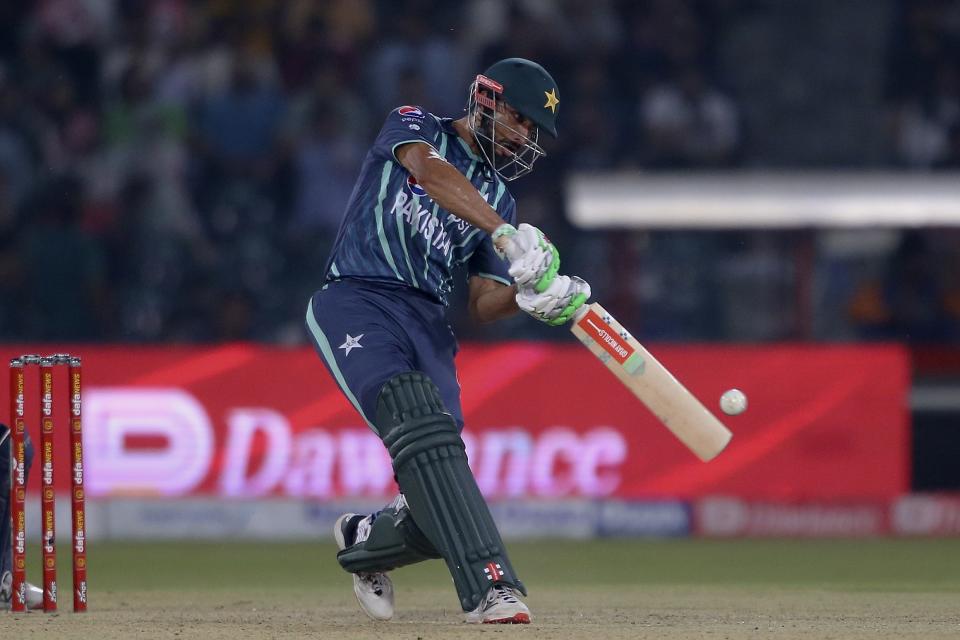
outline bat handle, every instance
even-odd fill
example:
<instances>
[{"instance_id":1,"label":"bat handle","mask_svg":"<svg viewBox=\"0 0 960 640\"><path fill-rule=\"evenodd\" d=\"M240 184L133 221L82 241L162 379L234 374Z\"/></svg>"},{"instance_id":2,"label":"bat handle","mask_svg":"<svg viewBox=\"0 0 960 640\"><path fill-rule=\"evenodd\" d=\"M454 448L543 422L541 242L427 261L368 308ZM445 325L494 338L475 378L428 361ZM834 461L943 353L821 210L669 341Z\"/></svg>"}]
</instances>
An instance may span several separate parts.
<instances>
[{"instance_id":1,"label":"bat handle","mask_svg":"<svg viewBox=\"0 0 960 640\"><path fill-rule=\"evenodd\" d=\"M583 304L575 311L572 317L571 324L575 324L579 322L587 313L590 309L591 305L587 304Z\"/></svg>"}]
</instances>

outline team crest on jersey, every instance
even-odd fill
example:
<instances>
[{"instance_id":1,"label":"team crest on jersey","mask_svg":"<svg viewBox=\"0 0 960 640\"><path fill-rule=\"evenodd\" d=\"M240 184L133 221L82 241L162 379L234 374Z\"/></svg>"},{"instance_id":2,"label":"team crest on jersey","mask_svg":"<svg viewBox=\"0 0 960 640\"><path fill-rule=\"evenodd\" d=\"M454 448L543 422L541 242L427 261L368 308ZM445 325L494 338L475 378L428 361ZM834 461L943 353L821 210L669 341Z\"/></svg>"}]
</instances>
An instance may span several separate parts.
<instances>
[{"instance_id":1,"label":"team crest on jersey","mask_svg":"<svg viewBox=\"0 0 960 640\"><path fill-rule=\"evenodd\" d=\"M407 185L410 190L414 195L419 196L426 196L427 194L425 190L418 183L413 175L409 175L407 179Z\"/></svg>"},{"instance_id":2,"label":"team crest on jersey","mask_svg":"<svg viewBox=\"0 0 960 640\"><path fill-rule=\"evenodd\" d=\"M424 114L423 114L422 110L414 106L403 106L398 109L399 116L415 117L422 118Z\"/></svg>"}]
</instances>

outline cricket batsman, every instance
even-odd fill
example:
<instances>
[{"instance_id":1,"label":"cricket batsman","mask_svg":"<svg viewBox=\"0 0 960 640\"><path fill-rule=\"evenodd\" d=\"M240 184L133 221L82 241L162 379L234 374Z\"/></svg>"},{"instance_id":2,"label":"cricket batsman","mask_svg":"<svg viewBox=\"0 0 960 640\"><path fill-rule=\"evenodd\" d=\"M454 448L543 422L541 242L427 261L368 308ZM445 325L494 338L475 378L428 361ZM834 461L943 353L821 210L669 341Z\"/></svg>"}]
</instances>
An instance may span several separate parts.
<instances>
[{"instance_id":1,"label":"cricket batsman","mask_svg":"<svg viewBox=\"0 0 960 640\"><path fill-rule=\"evenodd\" d=\"M343 514L334 530L340 565L353 575L355 593L363 610L373 619L390 620L394 611L393 587L387 571L431 558L444 558L468 623L530 623L530 611L520 598L526 594L468 464L461 432L464 424L454 360L458 347L445 313L455 266L467 265L470 315L475 321L489 322L513 315L519 308L553 326L565 323L590 296L590 286L580 278L558 275L559 253L538 228L516 222L516 205L505 183L530 172L543 151L537 142L540 129L555 137L560 96L555 81L543 67L526 59L512 58L495 63L472 83L465 117L454 119L437 117L418 106L403 106L393 110L366 156L327 265L324 285L307 304L306 325L319 355L344 394L387 447L401 494L374 515Z\"/></svg>"},{"instance_id":2,"label":"cricket batsman","mask_svg":"<svg viewBox=\"0 0 960 640\"><path fill-rule=\"evenodd\" d=\"M10 438L10 430L6 425L0 424L0 610L9 609L12 597L12 569L11 508L12 452ZM26 604L28 609L40 609L43 605L43 590L27 582L26 587ZM25 434L25 471L28 475L33 457L33 448L29 436Z\"/></svg>"}]
</instances>

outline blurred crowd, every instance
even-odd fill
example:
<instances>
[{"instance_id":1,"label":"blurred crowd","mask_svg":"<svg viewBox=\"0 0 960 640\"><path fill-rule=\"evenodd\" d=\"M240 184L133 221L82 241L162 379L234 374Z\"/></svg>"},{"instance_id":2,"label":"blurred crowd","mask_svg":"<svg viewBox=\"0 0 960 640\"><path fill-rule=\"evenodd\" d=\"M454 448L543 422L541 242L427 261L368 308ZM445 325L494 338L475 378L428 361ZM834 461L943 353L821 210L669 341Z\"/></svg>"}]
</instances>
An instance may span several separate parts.
<instances>
[{"instance_id":1,"label":"blurred crowd","mask_svg":"<svg viewBox=\"0 0 960 640\"><path fill-rule=\"evenodd\" d=\"M920 2L906 2L899 5L888 56L885 95L890 104L898 159L906 166L917 168L960 168L960 3L928 0Z\"/></svg>"},{"instance_id":2,"label":"blurred crowd","mask_svg":"<svg viewBox=\"0 0 960 640\"><path fill-rule=\"evenodd\" d=\"M576 231L565 222L562 183L567 171L720 169L755 165L747 149L750 125L721 52L725 34L744 17L770 8L758 0L474 0L458 3L427 0L41 0L0 3L0 338L147 341L263 340L281 343L303 342L302 317L306 299L319 285L329 247L364 154L389 109L416 103L439 115L460 116L472 76L501 57L520 56L537 60L553 73L561 89L561 135L531 176L514 183L522 218L550 229L570 269L592 277L599 295L614 296L635 314L641 334L663 339L897 338L928 340L958 340L957 310L933 260L928 294L937 300L922 313L948 319L936 328L898 325L885 267L929 248L929 234L895 236L864 280L820 298L798 292L795 237L771 232L709 234L692 232L610 234ZM892 115L890 164L929 168L957 166L960 119L957 42L960 24L956 3L928 1L898 4L889 50L886 107ZM536 323L514 321L493 329L461 328L467 337L548 336ZM844 310L834 322L817 322L803 299L824 299ZM813 275L837 265L817 261L823 237L805 243L814 256L806 268ZM956 239L932 243L948 253L956 250ZM869 307L870 286L879 290ZM455 305L453 322L464 323Z\"/></svg>"}]
</instances>

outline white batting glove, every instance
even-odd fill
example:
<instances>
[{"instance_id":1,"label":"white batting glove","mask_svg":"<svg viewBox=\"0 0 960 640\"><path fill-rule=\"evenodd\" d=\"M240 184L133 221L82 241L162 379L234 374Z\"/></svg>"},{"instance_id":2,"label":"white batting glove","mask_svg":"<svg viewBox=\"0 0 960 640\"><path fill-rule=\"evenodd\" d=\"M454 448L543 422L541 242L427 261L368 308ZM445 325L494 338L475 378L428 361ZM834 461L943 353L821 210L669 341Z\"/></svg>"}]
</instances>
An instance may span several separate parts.
<instances>
[{"instance_id":1,"label":"white batting glove","mask_svg":"<svg viewBox=\"0 0 960 640\"><path fill-rule=\"evenodd\" d=\"M508 271L520 288L532 288L537 292L544 292L556 277L560 263L559 255L556 248L539 229L526 223L522 223L515 229L507 224L494 232L494 242L497 247L497 237L505 236L510 238L510 249L505 256L498 250L502 257L508 257L511 263Z\"/></svg>"},{"instance_id":2,"label":"white batting glove","mask_svg":"<svg viewBox=\"0 0 960 640\"><path fill-rule=\"evenodd\" d=\"M522 310L539 320L554 326L565 324L591 295L590 285L584 280L578 277L556 276L544 292L538 294L533 288L525 287L519 288L516 297L517 304Z\"/></svg>"}]
</instances>

